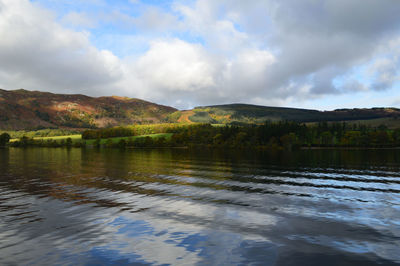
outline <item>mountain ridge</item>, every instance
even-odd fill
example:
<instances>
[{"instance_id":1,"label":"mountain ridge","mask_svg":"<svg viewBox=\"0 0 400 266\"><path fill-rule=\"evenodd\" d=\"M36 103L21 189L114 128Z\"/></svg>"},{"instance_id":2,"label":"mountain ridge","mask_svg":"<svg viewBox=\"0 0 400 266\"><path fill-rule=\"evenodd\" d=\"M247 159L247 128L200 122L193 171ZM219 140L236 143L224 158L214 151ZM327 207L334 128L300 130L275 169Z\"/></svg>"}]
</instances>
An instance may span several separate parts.
<instances>
[{"instance_id":1,"label":"mountain ridge","mask_svg":"<svg viewBox=\"0 0 400 266\"><path fill-rule=\"evenodd\" d=\"M243 123L262 123L266 121L279 121L284 120L300 122L339 121L349 121L383 119L399 120L400 114L400 109L380 107L370 108L345 108L328 111L287 107L278 107L255 105L240 103L225 104L205 106L198 106L189 110L179 110L173 107L158 104L135 98L116 96L109 96L93 97L81 94L60 94L37 91L30 91L22 89L9 91L0 89L0 130L31 130L45 128L72 128L76 129L99 128L137 124L145 124L169 122L178 123L215 123L220 124Z\"/></svg>"}]
</instances>

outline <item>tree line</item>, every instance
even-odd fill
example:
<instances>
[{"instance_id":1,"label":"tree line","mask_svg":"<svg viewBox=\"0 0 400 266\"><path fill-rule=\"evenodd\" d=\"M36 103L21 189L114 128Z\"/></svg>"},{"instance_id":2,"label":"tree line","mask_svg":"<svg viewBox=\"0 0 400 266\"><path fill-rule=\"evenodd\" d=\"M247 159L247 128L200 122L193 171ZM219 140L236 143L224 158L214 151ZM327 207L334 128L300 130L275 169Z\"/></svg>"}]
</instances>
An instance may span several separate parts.
<instances>
[{"instance_id":1,"label":"tree line","mask_svg":"<svg viewBox=\"0 0 400 266\"><path fill-rule=\"evenodd\" d=\"M216 126L209 124L166 124L124 127L119 127L85 131L82 135L82 140L74 142L70 139L62 140L34 140L25 136L18 140L10 145L19 147L30 146L57 147L65 146L86 147L90 139L90 146L101 147L117 147L121 148L128 147L198 147L247 148L273 148L290 150L305 147L370 147L379 148L400 146L400 129L390 130L384 126L374 127L336 122L332 123L322 122L310 125L288 121L274 122L268 121L260 125L238 125ZM160 137L155 138L147 137L132 137L145 134L162 133L174 133L170 138ZM113 140L114 137L127 137L123 139Z\"/></svg>"},{"instance_id":2,"label":"tree line","mask_svg":"<svg viewBox=\"0 0 400 266\"><path fill-rule=\"evenodd\" d=\"M175 126L160 130L156 130L150 133L169 132L174 133L170 139L163 139L139 138L126 143L127 146L142 147L158 147L162 146L177 147L192 147L196 146L205 147L229 147L248 148L252 147L267 148L278 148L293 149L303 147L393 147L400 146L400 129L390 130L385 126L373 127L360 124L359 125L336 122L331 123L323 122L311 125L289 121L273 122L268 121L261 125L240 125L214 126L210 124L200 124ZM124 130L127 128L117 127L119 128L95 130L96 134L91 133L93 137L101 138L104 136L110 136L109 132L113 132L112 136L134 136L138 132L132 131L125 135Z\"/></svg>"}]
</instances>

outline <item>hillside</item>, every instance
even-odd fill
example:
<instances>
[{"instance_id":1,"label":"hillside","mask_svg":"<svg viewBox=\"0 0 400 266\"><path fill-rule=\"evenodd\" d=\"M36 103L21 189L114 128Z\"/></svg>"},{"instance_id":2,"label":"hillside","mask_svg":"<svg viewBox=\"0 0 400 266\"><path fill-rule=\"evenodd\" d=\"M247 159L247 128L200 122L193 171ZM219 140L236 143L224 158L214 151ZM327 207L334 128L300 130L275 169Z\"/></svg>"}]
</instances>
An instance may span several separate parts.
<instances>
[{"instance_id":1,"label":"hillside","mask_svg":"<svg viewBox=\"0 0 400 266\"><path fill-rule=\"evenodd\" d=\"M142 100L115 96L109 97L91 97L83 95L76 95L56 94L45 92L21 90L12 91L0 90L0 129L7 130L33 129L42 128L90 128L132 124L135 123L157 123L163 121L167 115L178 110L171 107L160 105Z\"/></svg>"},{"instance_id":2,"label":"hillside","mask_svg":"<svg viewBox=\"0 0 400 266\"><path fill-rule=\"evenodd\" d=\"M164 122L185 123L211 123L218 124L241 123L262 123L267 120L274 121L284 120L302 122L337 121L345 121L353 123L361 123L376 126L384 124L391 128L400 127L400 109L392 108L348 109L339 109L332 111L322 111L305 109L278 107L272 107L244 104L233 104L197 107L191 110L179 111L172 107L164 106L138 99L114 96L108 97L92 97L81 95L56 94L45 92L21 90L12 91L0 90L0 130L33 130L43 128L62 128L71 129L100 128L120 125L147 124Z\"/></svg>"},{"instance_id":3,"label":"hillside","mask_svg":"<svg viewBox=\"0 0 400 266\"><path fill-rule=\"evenodd\" d=\"M261 123L267 120L274 121L285 120L301 122L336 121L355 121L359 122L366 121L380 121L384 123L393 120L397 120L400 115L400 109L392 108L350 109L339 109L332 111L322 111L305 109L278 107L271 107L243 104L229 104L227 105L203 106L192 109L194 110L178 111L169 115L168 118L170 121L183 122L195 122L218 123Z\"/></svg>"}]
</instances>

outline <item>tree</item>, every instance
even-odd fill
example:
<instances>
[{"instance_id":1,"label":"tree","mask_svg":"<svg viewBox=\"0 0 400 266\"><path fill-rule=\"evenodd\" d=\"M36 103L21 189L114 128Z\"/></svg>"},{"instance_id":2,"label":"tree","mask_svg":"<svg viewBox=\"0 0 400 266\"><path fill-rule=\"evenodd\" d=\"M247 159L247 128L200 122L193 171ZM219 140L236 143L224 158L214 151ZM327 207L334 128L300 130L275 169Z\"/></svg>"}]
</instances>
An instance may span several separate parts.
<instances>
[{"instance_id":1,"label":"tree","mask_svg":"<svg viewBox=\"0 0 400 266\"><path fill-rule=\"evenodd\" d=\"M290 134L286 134L279 138L281 142L283 147L287 150L292 150L292 148L296 141L296 135L293 133L288 133Z\"/></svg>"},{"instance_id":2,"label":"tree","mask_svg":"<svg viewBox=\"0 0 400 266\"><path fill-rule=\"evenodd\" d=\"M221 145L223 141L223 137L222 134L219 133L217 134L213 137L213 144L216 145Z\"/></svg>"},{"instance_id":3,"label":"tree","mask_svg":"<svg viewBox=\"0 0 400 266\"><path fill-rule=\"evenodd\" d=\"M19 145L22 147L26 147L32 143L33 139L30 139L30 138L26 136L22 136L19 141Z\"/></svg>"},{"instance_id":4,"label":"tree","mask_svg":"<svg viewBox=\"0 0 400 266\"><path fill-rule=\"evenodd\" d=\"M0 147L2 147L6 146L6 145L9 141L10 139L10 135L8 133L4 133L0 135Z\"/></svg>"},{"instance_id":5,"label":"tree","mask_svg":"<svg viewBox=\"0 0 400 266\"><path fill-rule=\"evenodd\" d=\"M342 139L342 144L343 144L347 146L358 146L360 145L361 133L362 132L356 131L347 131L344 135Z\"/></svg>"},{"instance_id":6,"label":"tree","mask_svg":"<svg viewBox=\"0 0 400 266\"><path fill-rule=\"evenodd\" d=\"M154 143L153 139L150 137L148 136L144 138L144 143L145 147L152 147Z\"/></svg>"},{"instance_id":7,"label":"tree","mask_svg":"<svg viewBox=\"0 0 400 266\"><path fill-rule=\"evenodd\" d=\"M108 148L109 148L113 147L113 143L112 139L107 139L104 146Z\"/></svg>"},{"instance_id":8,"label":"tree","mask_svg":"<svg viewBox=\"0 0 400 266\"><path fill-rule=\"evenodd\" d=\"M165 146L166 140L166 138L164 137L161 137L157 138L155 142L156 146L157 147L161 147Z\"/></svg>"},{"instance_id":9,"label":"tree","mask_svg":"<svg viewBox=\"0 0 400 266\"><path fill-rule=\"evenodd\" d=\"M124 149L126 146L126 140L125 139L121 139L120 141L119 139L118 146L119 148Z\"/></svg>"},{"instance_id":10,"label":"tree","mask_svg":"<svg viewBox=\"0 0 400 266\"><path fill-rule=\"evenodd\" d=\"M99 138L98 139L97 138L93 144L95 146L93 147L100 148L101 144L101 139Z\"/></svg>"},{"instance_id":11,"label":"tree","mask_svg":"<svg viewBox=\"0 0 400 266\"><path fill-rule=\"evenodd\" d=\"M377 134L376 139L377 143L380 147L385 146L386 146L391 143L390 142L389 137L386 131L378 131Z\"/></svg>"},{"instance_id":12,"label":"tree","mask_svg":"<svg viewBox=\"0 0 400 266\"><path fill-rule=\"evenodd\" d=\"M67 147L71 147L72 145L72 139L71 138L67 138L66 141L66 145Z\"/></svg>"},{"instance_id":13,"label":"tree","mask_svg":"<svg viewBox=\"0 0 400 266\"><path fill-rule=\"evenodd\" d=\"M323 145L332 145L333 143L333 137L330 131L324 131L321 135L321 141Z\"/></svg>"},{"instance_id":14,"label":"tree","mask_svg":"<svg viewBox=\"0 0 400 266\"><path fill-rule=\"evenodd\" d=\"M398 128L399 129L395 129L392 135L393 139L393 142L394 140L396 146L399 146L400 144L400 129Z\"/></svg>"}]
</instances>

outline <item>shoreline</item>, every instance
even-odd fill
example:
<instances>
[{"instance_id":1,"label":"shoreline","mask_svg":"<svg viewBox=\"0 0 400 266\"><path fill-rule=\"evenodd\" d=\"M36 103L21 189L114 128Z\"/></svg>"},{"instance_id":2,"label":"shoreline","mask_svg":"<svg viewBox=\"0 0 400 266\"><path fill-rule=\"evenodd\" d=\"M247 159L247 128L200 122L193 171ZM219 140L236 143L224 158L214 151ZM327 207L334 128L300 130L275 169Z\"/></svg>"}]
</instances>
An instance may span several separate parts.
<instances>
[{"instance_id":1,"label":"shoreline","mask_svg":"<svg viewBox=\"0 0 400 266\"><path fill-rule=\"evenodd\" d=\"M324 147L320 146L308 147L301 147L294 149L286 149L282 147L215 147L193 146L176 146L142 147L129 146L121 147L113 146L115 147L109 147L105 146L97 147L93 145L79 146L48 146L30 145L28 146L12 146L0 147L0 149L16 148L20 148L24 149L29 148L64 148L71 149L69 148L90 149L112 149L131 150L138 149L142 150L153 149L184 149L186 150L191 149L196 150L200 149L215 150L245 150L268 151L281 151L292 152L302 150L400 150L400 147L342 147L338 146L334 147Z\"/></svg>"},{"instance_id":2,"label":"shoreline","mask_svg":"<svg viewBox=\"0 0 400 266\"><path fill-rule=\"evenodd\" d=\"M339 146L333 147L320 147L316 146L318 147L302 147L299 149L304 150L396 150L400 149L400 147L343 147Z\"/></svg>"}]
</instances>

